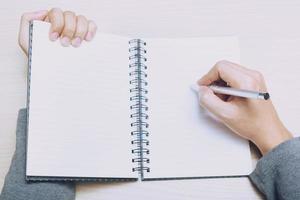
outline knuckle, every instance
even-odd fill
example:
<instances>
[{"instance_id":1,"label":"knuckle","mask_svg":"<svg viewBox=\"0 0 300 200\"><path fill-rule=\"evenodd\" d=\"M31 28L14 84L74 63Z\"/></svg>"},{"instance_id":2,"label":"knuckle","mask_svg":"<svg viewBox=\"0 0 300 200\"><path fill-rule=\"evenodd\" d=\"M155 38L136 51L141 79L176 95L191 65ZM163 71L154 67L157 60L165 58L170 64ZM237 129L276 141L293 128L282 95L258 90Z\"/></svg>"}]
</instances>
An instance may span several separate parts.
<instances>
[{"instance_id":1,"label":"knuckle","mask_svg":"<svg viewBox=\"0 0 300 200\"><path fill-rule=\"evenodd\" d=\"M85 34L86 34L86 33L88 30L88 25L87 21L84 16L77 16L77 24L76 31L76 35L80 35L81 36Z\"/></svg>"},{"instance_id":2,"label":"knuckle","mask_svg":"<svg viewBox=\"0 0 300 200\"><path fill-rule=\"evenodd\" d=\"M53 7L50 11L50 12L61 11L63 11L61 9L57 7Z\"/></svg>"},{"instance_id":3,"label":"knuckle","mask_svg":"<svg viewBox=\"0 0 300 200\"><path fill-rule=\"evenodd\" d=\"M217 62L216 61L215 68L219 71L223 69L226 68L226 67L228 63L229 62L225 60L221 60Z\"/></svg>"},{"instance_id":4,"label":"knuckle","mask_svg":"<svg viewBox=\"0 0 300 200\"><path fill-rule=\"evenodd\" d=\"M71 11L65 11L64 14L65 16L69 16L74 17L75 15L75 13Z\"/></svg>"},{"instance_id":5,"label":"knuckle","mask_svg":"<svg viewBox=\"0 0 300 200\"><path fill-rule=\"evenodd\" d=\"M258 71L254 71L254 76L255 76L257 80L261 81L264 80L264 77L262 73Z\"/></svg>"},{"instance_id":6,"label":"knuckle","mask_svg":"<svg viewBox=\"0 0 300 200\"><path fill-rule=\"evenodd\" d=\"M52 8L49 12L50 15L53 15L55 13L59 13L63 11L59 8Z\"/></svg>"},{"instance_id":7,"label":"knuckle","mask_svg":"<svg viewBox=\"0 0 300 200\"><path fill-rule=\"evenodd\" d=\"M86 17L82 15L78 15L77 18L78 20L83 21L87 23L87 21Z\"/></svg>"},{"instance_id":8,"label":"knuckle","mask_svg":"<svg viewBox=\"0 0 300 200\"><path fill-rule=\"evenodd\" d=\"M215 64L218 66L220 66L228 64L228 61L226 60L220 60Z\"/></svg>"},{"instance_id":9,"label":"knuckle","mask_svg":"<svg viewBox=\"0 0 300 200\"><path fill-rule=\"evenodd\" d=\"M62 11L58 8L52 8L49 12L48 14L49 18L52 28L52 30L57 32L61 32L64 25L63 17L62 15Z\"/></svg>"}]
</instances>

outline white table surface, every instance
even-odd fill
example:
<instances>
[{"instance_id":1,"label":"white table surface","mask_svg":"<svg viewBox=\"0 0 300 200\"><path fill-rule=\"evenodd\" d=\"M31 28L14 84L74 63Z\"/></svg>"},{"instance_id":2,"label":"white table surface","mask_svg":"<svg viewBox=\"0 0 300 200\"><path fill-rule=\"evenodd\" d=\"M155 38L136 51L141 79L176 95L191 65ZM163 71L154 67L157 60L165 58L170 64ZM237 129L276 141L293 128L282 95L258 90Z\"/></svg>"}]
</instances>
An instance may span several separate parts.
<instances>
[{"instance_id":1,"label":"white table surface","mask_svg":"<svg viewBox=\"0 0 300 200\"><path fill-rule=\"evenodd\" d=\"M300 132L300 127L297 118L300 114L300 109L297 105L300 99L300 94L289 98L300 86L298 81L300 64L300 27L298 21L300 17L300 1L257 0L253 1L228 0L224 1L210 0L153 0L149 1L139 0L66 0L62 1L56 0L9 0L1 4L0 9L1 16L0 21L1 30L0 35L0 132L0 189L3 184L5 175L8 170L15 146L15 134L17 114L19 108L25 107L26 91L26 58L22 53L17 43L17 38L20 15L25 11L29 11L57 7L73 10L95 20L99 27L100 31L130 36L143 37L176 37L236 35L240 37L241 59L242 64L259 70L264 73L275 105L282 119L289 129L295 133ZM237 178L235 179L207 179L195 180L148 182L144 183L90 184L77 186L77 199L87 199L91 200L106 199L121 199L233 199L261 199L247 178ZM282 95L285 91L290 92L286 95Z\"/></svg>"}]
</instances>

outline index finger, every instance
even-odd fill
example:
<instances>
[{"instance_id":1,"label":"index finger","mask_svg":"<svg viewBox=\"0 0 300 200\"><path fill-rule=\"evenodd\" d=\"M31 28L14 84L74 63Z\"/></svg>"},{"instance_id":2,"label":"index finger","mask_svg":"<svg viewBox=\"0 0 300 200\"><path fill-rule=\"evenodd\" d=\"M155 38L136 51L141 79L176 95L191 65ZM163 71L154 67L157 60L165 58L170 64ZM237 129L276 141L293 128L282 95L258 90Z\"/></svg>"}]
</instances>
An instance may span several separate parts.
<instances>
[{"instance_id":1,"label":"index finger","mask_svg":"<svg viewBox=\"0 0 300 200\"><path fill-rule=\"evenodd\" d=\"M50 31L50 40L55 41L60 35L63 30L64 26L64 18L62 10L58 8L54 8L50 10L48 14L48 17L51 24Z\"/></svg>"}]
</instances>

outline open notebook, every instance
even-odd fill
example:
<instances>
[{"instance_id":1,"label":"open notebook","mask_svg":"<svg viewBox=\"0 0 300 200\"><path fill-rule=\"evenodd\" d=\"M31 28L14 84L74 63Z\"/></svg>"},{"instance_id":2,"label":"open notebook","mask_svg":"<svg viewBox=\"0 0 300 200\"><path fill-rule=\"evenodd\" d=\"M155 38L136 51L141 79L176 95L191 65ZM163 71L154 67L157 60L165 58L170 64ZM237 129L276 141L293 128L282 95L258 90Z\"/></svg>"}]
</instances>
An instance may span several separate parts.
<instances>
[{"instance_id":1,"label":"open notebook","mask_svg":"<svg viewBox=\"0 0 300 200\"><path fill-rule=\"evenodd\" d=\"M231 131L205 113L199 106L197 96L189 87L200 77L218 60L223 59L238 61L239 57L238 40L234 37L219 37L168 39L134 39L108 34L98 33L92 42L83 44L80 48L64 48L57 42L51 42L48 38L49 24L36 21L30 25L29 67L28 80L28 132L26 174L27 180L97 180L101 181L144 180L194 178L206 177L244 176L250 173L252 167L248 141L235 136Z\"/></svg>"}]
</instances>

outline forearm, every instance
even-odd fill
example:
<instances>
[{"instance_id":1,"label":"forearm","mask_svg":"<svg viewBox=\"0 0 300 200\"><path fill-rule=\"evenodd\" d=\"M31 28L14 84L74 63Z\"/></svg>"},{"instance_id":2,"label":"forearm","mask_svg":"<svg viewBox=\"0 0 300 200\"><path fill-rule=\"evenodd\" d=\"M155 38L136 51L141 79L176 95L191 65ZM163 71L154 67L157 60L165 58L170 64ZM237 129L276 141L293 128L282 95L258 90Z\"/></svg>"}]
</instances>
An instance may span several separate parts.
<instances>
[{"instance_id":1,"label":"forearm","mask_svg":"<svg viewBox=\"0 0 300 200\"><path fill-rule=\"evenodd\" d=\"M300 159L300 138L295 138L282 143L261 158L258 162L256 168L252 174L250 175L250 179L259 190L265 195L267 199L286 200L291 200L300 199Z\"/></svg>"},{"instance_id":2,"label":"forearm","mask_svg":"<svg viewBox=\"0 0 300 200\"><path fill-rule=\"evenodd\" d=\"M19 113L17 125L16 138L16 150L8 173L5 179L4 187L0 196L0 200L57 200L75 200L75 187L74 183L39 182L33 183L28 184L25 179L25 166L26 144L26 110L22 109Z\"/></svg>"}]
</instances>

